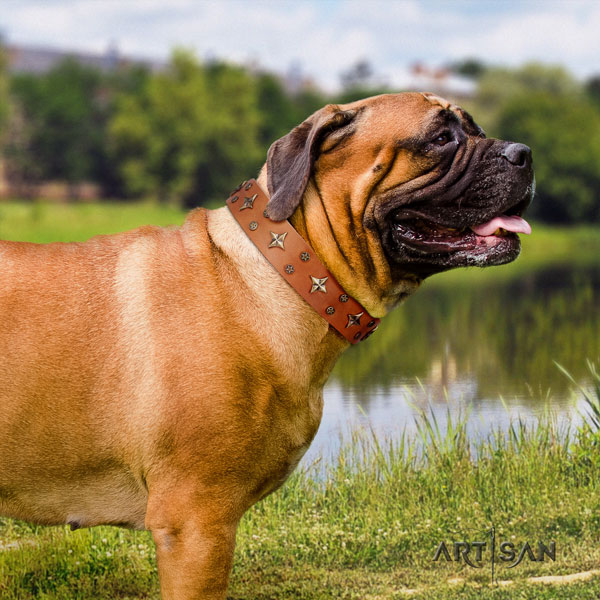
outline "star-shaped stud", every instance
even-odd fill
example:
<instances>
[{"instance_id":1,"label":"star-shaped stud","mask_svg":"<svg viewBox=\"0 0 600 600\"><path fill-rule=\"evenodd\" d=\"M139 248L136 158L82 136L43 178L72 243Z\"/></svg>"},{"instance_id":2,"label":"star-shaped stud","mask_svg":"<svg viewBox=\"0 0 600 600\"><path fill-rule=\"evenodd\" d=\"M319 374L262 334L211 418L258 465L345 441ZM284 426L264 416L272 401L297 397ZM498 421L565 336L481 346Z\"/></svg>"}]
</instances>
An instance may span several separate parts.
<instances>
[{"instance_id":1,"label":"star-shaped stud","mask_svg":"<svg viewBox=\"0 0 600 600\"><path fill-rule=\"evenodd\" d=\"M352 314L348 314L348 322L346 326L346 328L353 326L360 326L360 318L363 316L364 312L360 312L360 313L354 315Z\"/></svg>"},{"instance_id":2,"label":"star-shaped stud","mask_svg":"<svg viewBox=\"0 0 600 600\"><path fill-rule=\"evenodd\" d=\"M284 246L284 242L288 232L284 232L280 234L271 231L270 233L272 237L271 241L268 246L270 248L280 248L285 250Z\"/></svg>"},{"instance_id":3,"label":"star-shaped stud","mask_svg":"<svg viewBox=\"0 0 600 600\"><path fill-rule=\"evenodd\" d=\"M321 278L317 278L311 275L310 277L312 282L312 287L309 293L313 293L317 291L324 293L326 293L326 288L325 284L328 279L328 277Z\"/></svg>"},{"instance_id":4,"label":"star-shaped stud","mask_svg":"<svg viewBox=\"0 0 600 600\"><path fill-rule=\"evenodd\" d=\"M251 197L246 197L245 196L243 205L240 207L240 211L246 209L253 209L253 204L256 199L258 195L259 194L255 194Z\"/></svg>"}]
</instances>

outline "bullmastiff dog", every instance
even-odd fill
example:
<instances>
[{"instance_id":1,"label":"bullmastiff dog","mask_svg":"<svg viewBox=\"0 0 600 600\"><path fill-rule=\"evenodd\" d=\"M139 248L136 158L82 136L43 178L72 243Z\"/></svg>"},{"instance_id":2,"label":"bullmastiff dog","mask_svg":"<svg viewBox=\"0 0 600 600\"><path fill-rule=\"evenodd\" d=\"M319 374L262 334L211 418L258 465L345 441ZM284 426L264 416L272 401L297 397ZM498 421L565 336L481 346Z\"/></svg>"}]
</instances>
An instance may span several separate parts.
<instances>
[{"instance_id":1,"label":"bullmastiff dog","mask_svg":"<svg viewBox=\"0 0 600 600\"><path fill-rule=\"evenodd\" d=\"M144 227L121 234L96 237L84 243L0 243L0 514L41 524L69 524L74 528L108 524L151 530L156 545L162 597L167 600L225 599L238 522L247 509L284 482L314 438L322 415L322 389L337 358L350 344L277 273L246 235L227 207L212 211L194 209L179 228ZM407 93L377 96L345 105L327 105L272 145L257 182L269 196L268 215L276 223L288 218L342 287L374 317L383 317L428 276L454 267L498 265L516 259L520 248L517 233L529 231L521 216L534 191L530 148L520 144L488 138L465 111L432 94Z\"/></svg>"}]
</instances>

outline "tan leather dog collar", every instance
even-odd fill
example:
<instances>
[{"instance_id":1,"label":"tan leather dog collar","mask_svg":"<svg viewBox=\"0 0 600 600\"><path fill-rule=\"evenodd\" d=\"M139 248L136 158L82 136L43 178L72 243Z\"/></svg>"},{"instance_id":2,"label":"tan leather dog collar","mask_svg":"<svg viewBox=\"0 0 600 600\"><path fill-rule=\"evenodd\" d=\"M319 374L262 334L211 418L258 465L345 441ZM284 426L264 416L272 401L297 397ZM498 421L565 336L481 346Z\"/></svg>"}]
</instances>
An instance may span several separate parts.
<instances>
[{"instance_id":1,"label":"tan leather dog collar","mask_svg":"<svg viewBox=\"0 0 600 600\"><path fill-rule=\"evenodd\" d=\"M239 186L226 201L228 207L244 231L264 256L291 286L339 333L352 344L362 341L371 335L378 326L380 319L372 317L361 304L348 295L319 259L313 250L291 224L288 220L277 222L269 219L266 209L269 198L253 178Z\"/></svg>"}]
</instances>

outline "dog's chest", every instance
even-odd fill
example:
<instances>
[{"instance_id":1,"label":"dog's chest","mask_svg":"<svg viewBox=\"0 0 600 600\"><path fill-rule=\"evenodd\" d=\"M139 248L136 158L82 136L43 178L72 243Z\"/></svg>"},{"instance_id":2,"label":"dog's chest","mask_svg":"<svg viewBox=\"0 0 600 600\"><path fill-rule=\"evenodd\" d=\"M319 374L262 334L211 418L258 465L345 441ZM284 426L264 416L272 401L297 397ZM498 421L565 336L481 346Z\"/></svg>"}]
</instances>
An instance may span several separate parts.
<instances>
[{"instance_id":1,"label":"dog's chest","mask_svg":"<svg viewBox=\"0 0 600 600\"><path fill-rule=\"evenodd\" d=\"M309 447L318 429L322 414L322 392L315 390L312 394L308 394L302 410L290 414L287 419L280 421L278 435L271 437L265 445L270 459L264 461L257 494L262 498L279 488L288 478L296 468Z\"/></svg>"},{"instance_id":2,"label":"dog's chest","mask_svg":"<svg viewBox=\"0 0 600 600\"><path fill-rule=\"evenodd\" d=\"M276 466L269 470L268 474L261 479L259 484L255 487L255 500L261 500L281 487L293 472L306 452L310 445L310 442L305 445L298 448L290 452L278 462Z\"/></svg>"}]
</instances>

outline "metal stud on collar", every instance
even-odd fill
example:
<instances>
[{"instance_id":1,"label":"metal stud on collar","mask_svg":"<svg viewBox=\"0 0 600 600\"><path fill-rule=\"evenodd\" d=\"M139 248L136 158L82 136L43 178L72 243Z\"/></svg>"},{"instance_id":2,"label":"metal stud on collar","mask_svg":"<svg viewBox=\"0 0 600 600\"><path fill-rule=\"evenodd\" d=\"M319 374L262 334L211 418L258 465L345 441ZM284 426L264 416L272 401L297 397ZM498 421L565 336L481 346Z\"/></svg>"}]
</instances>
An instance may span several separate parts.
<instances>
[{"instance_id":1,"label":"metal stud on collar","mask_svg":"<svg viewBox=\"0 0 600 600\"><path fill-rule=\"evenodd\" d=\"M316 292L320 292L325 293L327 292L325 285L328 279L328 277L321 278L317 278L311 275L310 277L312 282L312 286L310 292L311 294Z\"/></svg>"},{"instance_id":2,"label":"metal stud on collar","mask_svg":"<svg viewBox=\"0 0 600 600\"><path fill-rule=\"evenodd\" d=\"M279 248L285 250L284 244L286 236L287 236L288 232L284 232L279 234L274 232L270 231L272 237L271 241L268 246L270 248Z\"/></svg>"},{"instance_id":3,"label":"metal stud on collar","mask_svg":"<svg viewBox=\"0 0 600 600\"><path fill-rule=\"evenodd\" d=\"M354 344L367 338L377 327L379 320L371 316L359 302L347 294L308 244L293 227L289 221L276 222L271 220L266 209L269 199L254 179L242 183L226 201L231 213L242 227L242 229L264 256L306 302L336 331L349 342ZM233 206L243 198L236 211ZM236 194L240 189L244 190L240 195ZM307 285L308 277L311 285Z\"/></svg>"},{"instance_id":4,"label":"metal stud on collar","mask_svg":"<svg viewBox=\"0 0 600 600\"><path fill-rule=\"evenodd\" d=\"M348 319L348 323L346 324L346 328L353 326L360 326L360 320L364 313L365 312L361 312L357 314L349 314L347 315Z\"/></svg>"},{"instance_id":5,"label":"metal stud on collar","mask_svg":"<svg viewBox=\"0 0 600 600\"><path fill-rule=\"evenodd\" d=\"M256 194L255 194L251 197L246 197L245 196L243 205L241 206L239 210L241 211L245 209L253 209L253 205L258 195ZM247 185L245 189L248 189Z\"/></svg>"}]
</instances>

